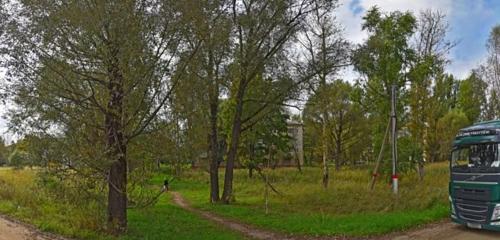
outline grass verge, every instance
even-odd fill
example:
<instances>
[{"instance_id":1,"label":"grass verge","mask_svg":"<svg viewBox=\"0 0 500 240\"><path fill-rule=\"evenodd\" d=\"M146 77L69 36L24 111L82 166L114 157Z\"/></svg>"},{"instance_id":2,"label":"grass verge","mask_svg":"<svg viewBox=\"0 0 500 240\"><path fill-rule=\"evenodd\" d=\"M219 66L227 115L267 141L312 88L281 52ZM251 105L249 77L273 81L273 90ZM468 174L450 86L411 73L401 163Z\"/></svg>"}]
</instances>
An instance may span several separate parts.
<instances>
[{"instance_id":1,"label":"grass verge","mask_svg":"<svg viewBox=\"0 0 500 240\"><path fill-rule=\"evenodd\" d=\"M240 170L235 171L234 193L236 201L231 205L213 205L207 203L208 189L207 174L202 171L196 171L190 172L188 177L173 183L174 187L179 191L190 201L193 206L264 228L289 234L299 234L315 236L327 236L331 235L350 236L370 236L405 230L443 219L447 217L449 212L448 199L448 164L444 163L428 165L425 180L420 182L415 174L411 173L403 177L400 181L400 193L398 197L394 197L388 185L380 182L374 191L368 190L369 172L365 170L349 169L334 172L330 187L326 189L321 188L321 175L318 169L312 168L305 168L301 174L295 169L279 169L268 172L273 185L282 192L282 196L274 194L269 200L269 213L265 214L264 201L264 185L262 180L257 177L249 178L246 171ZM155 182L160 183L159 177Z\"/></svg>"}]
</instances>

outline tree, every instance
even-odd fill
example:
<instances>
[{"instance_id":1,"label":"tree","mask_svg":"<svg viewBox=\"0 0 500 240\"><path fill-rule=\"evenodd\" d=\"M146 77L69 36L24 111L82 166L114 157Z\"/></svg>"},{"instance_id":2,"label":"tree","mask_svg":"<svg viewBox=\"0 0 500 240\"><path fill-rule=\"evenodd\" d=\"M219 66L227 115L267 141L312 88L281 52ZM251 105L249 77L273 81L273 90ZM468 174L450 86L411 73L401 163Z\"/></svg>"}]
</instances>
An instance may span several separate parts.
<instances>
[{"instance_id":1,"label":"tree","mask_svg":"<svg viewBox=\"0 0 500 240\"><path fill-rule=\"evenodd\" d=\"M248 86L260 75L278 75L286 73L284 68L275 62L283 51L285 45L297 31L303 22L305 16L309 14L314 8L314 1L308 0L273 0L271 1L233 1L232 8L232 23L235 29L235 52L230 71L230 94L235 110L232 120L228 154L224 182L222 201L227 204L231 201L233 193L233 171L238 149L241 133L247 123L252 125L252 121L264 115L262 112L271 104L283 102L287 95L293 87L285 87L278 93L270 93L269 101L248 118L242 119L244 107L244 100Z\"/></svg>"},{"instance_id":2,"label":"tree","mask_svg":"<svg viewBox=\"0 0 500 240\"><path fill-rule=\"evenodd\" d=\"M93 177L97 179L106 179L108 190L107 198L108 230L115 234L123 233L127 226L127 184L130 177L145 174L128 174L129 162L142 160L128 158L133 141L144 134L154 131L157 121L179 79L171 74L178 64L181 41L178 32L182 30L175 2L158 0L144 1L73 1L57 2L47 1L24 1L10 13L10 25L4 50L8 55L8 77L12 83L8 87L13 95L13 100L19 107L16 112L11 112L11 123L18 132L39 132L53 136L61 148L67 152L59 161L70 170L79 172L82 177Z\"/></svg>"},{"instance_id":3,"label":"tree","mask_svg":"<svg viewBox=\"0 0 500 240\"><path fill-rule=\"evenodd\" d=\"M6 145L4 140L1 136L0 138L0 166L6 165L8 162L8 153Z\"/></svg>"},{"instance_id":4,"label":"tree","mask_svg":"<svg viewBox=\"0 0 500 240\"><path fill-rule=\"evenodd\" d=\"M285 158L291 149L287 122L289 115L284 105L276 104L272 104L268 106L269 112L262 116L259 120L247 125L241 135L240 148L240 156L244 157L243 165L249 169L250 176L254 169L259 169L265 163L269 163L275 166L278 162L276 156L281 154L281 158ZM245 107L241 117L245 119L249 117L260 108L268 103L265 101L267 92L278 92L289 83L287 79L280 80L276 80L269 78L265 79L259 76L248 88L245 100ZM228 101L228 106L226 109L224 122L226 135L230 134L231 124L231 118L234 114L234 101Z\"/></svg>"},{"instance_id":5,"label":"tree","mask_svg":"<svg viewBox=\"0 0 500 240\"><path fill-rule=\"evenodd\" d=\"M285 109L277 107L273 113L266 115L264 119L251 127L242 134L240 155L245 158L242 164L249 169L249 177L252 177L254 169L260 170L266 163L272 164L272 166L276 166L279 160L289 157L288 154L292 149L291 148L290 138L288 134L287 122L288 116Z\"/></svg>"},{"instance_id":6,"label":"tree","mask_svg":"<svg viewBox=\"0 0 500 240\"><path fill-rule=\"evenodd\" d=\"M437 124L437 129L439 134L438 138L440 142L440 159L445 160L449 159L451 151L452 142L460 129L470 124L469 121L470 121L464 112L459 109L454 109L445 114L442 118L440 118Z\"/></svg>"},{"instance_id":7,"label":"tree","mask_svg":"<svg viewBox=\"0 0 500 240\"><path fill-rule=\"evenodd\" d=\"M349 53L350 47L348 42L343 38L341 28L334 20L332 15L337 5L337 1L329 1L323 6L319 6L323 1L318 1L313 13L308 16L303 33L299 35L299 41L305 50L305 56L307 64L305 68L314 73L313 80L309 82L307 90L313 94L318 94L318 91L326 87L327 83L332 81L333 78L339 70L348 65L349 61ZM323 109L322 118L323 125L321 135L322 148L323 176L322 182L325 189L328 185L329 178L328 161L328 151L329 153L327 126L332 120L328 118L327 110L327 106L322 106L323 101L319 101L314 105Z\"/></svg>"},{"instance_id":8,"label":"tree","mask_svg":"<svg viewBox=\"0 0 500 240\"><path fill-rule=\"evenodd\" d=\"M479 78L478 74L473 72L468 78L464 80L459 83L459 89L458 93L457 100L458 107L462 110L469 120L469 125L481 119L482 115L486 105L486 94L485 94L487 87L486 83L481 79Z\"/></svg>"},{"instance_id":9,"label":"tree","mask_svg":"<svg viewBox=\"0 0 500 240\"><path fill-rule=\"evenodd\" d=\"M4 8L5 6L4 0L0 0L0 40L4 32L5 23L7 22L7 15Z\"/></svg>"},{"instance_id":10,"label":"tree","mask_svg":"<svg viewBox=\"0 0 500 240\"><path fill-rule=\"evenodd\" d=\"M212 1L192 1L187 1L183 10L186 14L187 19L190 24L187 38L193 47L192 51L196 50L197 54L193 58L187 68L188 73L186 77L196 82L201 83L200 94L204 100L201 106L208 109L208 118L210 125L208 133L209 144L210 180L210 200L212 203L220 201L218 171L219 167L219 163L222 158L220 148L221 136L220 136L218 123L220 108L220 98L226 89L227 81L227 66L232 53L230 35L232 28L229 12L229 1L222 0ZM192 81L187 81L186 87L188 91L192 91ZM196 49L194 48L199 40L204 42ZM198 126L203 126L205 122L198 122ZM182 94L189 95L187 91Z\"/></svg>"},{"instance_id":11,"label":"tree","mask_svg":"<svg viewBox=\"0 0 500 240\"><path fill-rule=\"evenodd\" d=\"M435 162L445 159L440 159L440 155L441 149L445 147L441 145L442 141L438 127L438 121L451 110L457 108L457 95L459 82L451 75L441 73L435 78L435 82L432 88L432 94L428 101L428 105L433 107L427 109L426 113L425 120L427 126L424 133L424 141L423 150L426 161Z\"/></svg>"},{"instance_id":12,"label":"tree","mask_svg":"<svg viewBox=\"0 0 500 240\"><path fill-rule=\"evenodd\" d=\"M432 57L436 58L435 60L439 62L439 65L448 62L447 56L450 50L458 44L456 42L447 40L446 36L450 29L449 23L446 20L446 15L439 10L433 11L429 9L421 12L420 13L417 24L417 28L414 42L416 54L420 57Z\"/></svg>"},{"instance_id":13,"label":"tree","mask_svg":"<svg viewBox=\"0 0 500 240\"><path fill-rule=\"evenodd\" d=\"M490 89L488 94L487 95L488 101L487 99L487 104L484 115L484 119L499 119L500 117L500 93L498 90L494 89Z\"/></svg>"},{"instance_id":14,"label":"tree","mask_svg":"<svg viewBox=\"0 0 500 240\"><path fill-rule=\"evenodd\" d=\"M13 168L15 169L22 169L27 163L27 157L25 152L16 148L11 154L9 157L9 166L15 167Z\"/></svg>"},{"instance_id":15,"label":"tree","mask_svg":"<svg viewBox=\"0 0 500 240\"><path fill-rule=\"evenodd\" d=\"M402 13L398 11L385 14L380 12L377 7L372 7L363 18L363 24L362 29L367 31L369 35L368 39L355 50L353 56L354 69L361 73L363 77L357 82L363 90L363 106L368 113L373 124L372 130L374 137L374 149L380 148L389 117L391 102L391 86L396 84L397 90L397 117L399 126L404 126L406 119L406 114L403 107L407 105L407 88L405 87L409 80L408 75L415 60L415 51L410 47L409 40L415 31L417 26L415 17L409 12Z\"/></svg>"},{"instance_id":16,"label":"tree","mask_svg":"<svg viewBox=\"0 0 500 240\"><path fill-rule=\"evenodd\" d=\"M486 110L484 118L489 119L496 119L500 118L500 101L499 103L500 95L500 25L495 25L492 29L486 45L488 51L488 55L486 63L481 66L476 71L480 76L483 79L488 83L488 94L487 98L488 102L488 107Z\"/></svg>"},{"instance_id":17,"label":"tree","mask_svg":"<svg viewBox=\"0 0 500 240\"><path fill-rule=\"evenodd\" d=\"M356 89L348 83L341 80L337 80L332 83L327 84L323 87L314 95L309 98L304 111L304 118L306 126L317 133L321 133L326 125L327 143L332 151L328 152L328 155L332 155L335 160L335 164L336 170L339 170L342 164L346 162L345 156L353 147L358 154L354 155L354 159L360 159L363 152L363 146L357 144L367 135L363 128L365 127L364 122L366 120L360 105L355 102L352 95ZM324 119L325 113L330 121L324 124Z\"/></svg>"},{"instance_id":18,"label":"tree","mask_svg":"<svg viewBox=\"0 0 500 240\"><path fill-rule=\"evenodd\" d=\"M445 66L449 61L447 56L449 52L457 43L446 40L446 35L450 29L445 16L442 12L438 11L427 10L421 12L418 19L418 23L413 45L416 54L416 58L408 77L411 83L408 95L409 106L410 108L408 115L408 127L411 143L401 149L407 152L407 155L411 156L413 161L417 163L421 180L423 177L425 156L426 133L436 131L428 129L431 126L435 126L435 124L429 124L428 119L429 113L440 108L441 102L432 102L432 94L437 93L432 90L432 86L436 84L438 78L442 76Z\"/></svg>"}]
</instances>

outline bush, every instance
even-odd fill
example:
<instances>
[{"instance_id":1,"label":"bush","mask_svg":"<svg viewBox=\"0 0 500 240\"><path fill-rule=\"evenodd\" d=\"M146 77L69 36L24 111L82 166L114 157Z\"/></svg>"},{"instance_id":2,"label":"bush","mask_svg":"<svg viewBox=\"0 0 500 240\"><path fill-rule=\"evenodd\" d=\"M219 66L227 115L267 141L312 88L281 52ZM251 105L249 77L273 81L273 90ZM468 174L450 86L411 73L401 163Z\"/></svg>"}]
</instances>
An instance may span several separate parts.
<instances>
[{"instance_id":1,"label":"bush","mask_svg":"<svg viewBox=\"0 0 500 240\"><path fill-rule=\"evenodd\" d=\"M15 168L16 169L21 169L25 166L26 166L28 161L27 158L27 154L23 151L21 151L17 149L16 148L9 157L9 165Z\"/></svg>"}]
</instances>

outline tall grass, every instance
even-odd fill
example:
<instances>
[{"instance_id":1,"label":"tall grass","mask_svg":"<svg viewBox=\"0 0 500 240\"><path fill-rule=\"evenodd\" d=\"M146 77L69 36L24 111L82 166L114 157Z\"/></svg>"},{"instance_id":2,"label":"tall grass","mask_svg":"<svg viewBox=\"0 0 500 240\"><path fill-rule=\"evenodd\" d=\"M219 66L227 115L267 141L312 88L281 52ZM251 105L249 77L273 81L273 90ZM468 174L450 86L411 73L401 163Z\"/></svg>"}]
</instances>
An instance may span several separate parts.
<instances>
[{"instance_id":1,"label":"tall grass","mask_svg":"<svg viewBox=\"0 0 500 240\"><path fill-rule=\"evenodd\" d=\"M39 184L37 174L37 170L16 170L8 168L0 168L0 212L35 225L43 231L53 232L72 237L88 239L100 239L105 238L103 233L102 222L102 206L95 202L83 198L76 201L77 197L70 202L59 196L54 195L52 190L56 188L62 192L64 187L60 184L49 187Z\"/></svg>"},{"instance_id":2,"label":"tall grass","mask_svg":"<svg viewBox=\"0 0 500 240\"><path fill-rule=\"evenodd\" d=\"M368 169L343 169L337 172L332 171L330 186L325 190L321 184L321 170L317 168L304 168L301 173L293 168L282 168L266 171L271 182L283 195L272 194L269 201L270 213L266 215L264 209L265 203L264 194L265 184L259 177L249 178L247 172L243 170L235 171L234 190L236 202L231 206L207 205L208 193L207 172L200 171L187 173L186 180L173 184L197 207L207 209L231 217L238 218L246 222L280 231L316 235L346 234L351 235L367 235L380 234L405 229L444 218L448 215L448 187L449 176L447 163L429 164L426 168L426 175L423 181L419 181L416 173L411 173L401 176L399 193L396 197L392 194L388 179L380 179L373 191L368 189L371 174Z\"/></svg>"}]
</instances>

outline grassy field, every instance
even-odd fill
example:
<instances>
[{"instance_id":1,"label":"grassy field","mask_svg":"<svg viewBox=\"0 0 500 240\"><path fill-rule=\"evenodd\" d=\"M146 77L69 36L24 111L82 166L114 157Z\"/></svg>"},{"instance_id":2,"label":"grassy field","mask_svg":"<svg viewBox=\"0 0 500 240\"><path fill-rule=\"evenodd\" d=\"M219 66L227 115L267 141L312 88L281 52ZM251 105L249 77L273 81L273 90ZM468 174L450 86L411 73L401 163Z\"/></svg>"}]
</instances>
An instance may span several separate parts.
<instances>
[{"instance_id":1,"label":"grassy field","mask_svg":"<svg viewBox=\"0 0 500 240\"><path fill-rule=\"evenodd\" d=\"M81 203L77 205L68 204L48 196L43 189L37 188L35 184L35 172L31 170L13 170L5 168L0 168L0 212L36 226L42 230L80 239L102 239L117 240L102 233L102 226L99 225L102 220L93 205ZM155 206L143 209L129 209L129 230L127 234L119 239L125 240L140 239L158 240L172 238L179 239L217 239L226 240L243 238L240 234L223 229L203 219L176 206L171 203L170 195L164 194Z\"/></svg>"},{"instance_id":2,"label":"grassy field","mask_svg":"<svg viewBox=\"0 0 500 240\"><path fill-rule=\"evenodd\" d=\"M339 172L333 172L330 187L326 190L322 188L320 168L304 168L301 174L294 168L284 168L268 171L270 181L283 195L271 193L269 201L269 213L265 214L264 201L265 184L257 174L253 178L249 178L246 171L238 169L235 173L235 201L233 205L208 204L208 174L201 170L189 170L172 182L172 190L180 192L194 207L214 212L218 214L263 228L290 234L299 234L315 236L337 235L352 236L368 236L403 230L444 218L448 215L448 163L440 163L427 166L424 182L419 182L415 174L404 175L400 180L400 193L397 198L393 196L387 183L379 181L374 191L367 190L370 177L369 170L344 169ZM33 170L0 169L0 212L33 224L44 230L83 239L114 239L102 233L100 224L104 216L97 214L100 210L93 204L71 204L60 202L47 194L35 184L35 174ZM155 206L143 209L133 209L129 211L129 232L120 239L164 239L174 235L176 239L243 239L241 235L219 227L172 204L170 195L165 194ZM160 187L165 176L159 174L151 183Z\"/></svg>"},{"instance_id":3,"label":"grassy field","mask_svg":"<svg viewBox=\"0 0 500 240\"><path fill-rule=\"evenodd\" d=\"M246 171L240 170L236 171L234 188L236 202L229 206L208 204L208 176L204 171L192 172L180 181L174 182L173 187L179 191L196 207L215 212L219 214L268 229L287 233L313 235L334 235L363 236L376 235L403 230L442 219L448 216L448 163L443 163L429 165L426 169L426 176L423 182L418 181L416 174L410 174L403 176L400 180L400 193L398 197L394 197L387 182L378 182L375 191L368 190L370 175L369 170L342 170L338 172L333 172L330 187L326 190L322 188L320 170L316 168L305 168L301 174L294 168L276 169L268 173L273 184L283 195L272 194L269 203L269 213L265 214L264 194L265 184L259 177L249 178Z\"/></svg>"}]
</instances>

